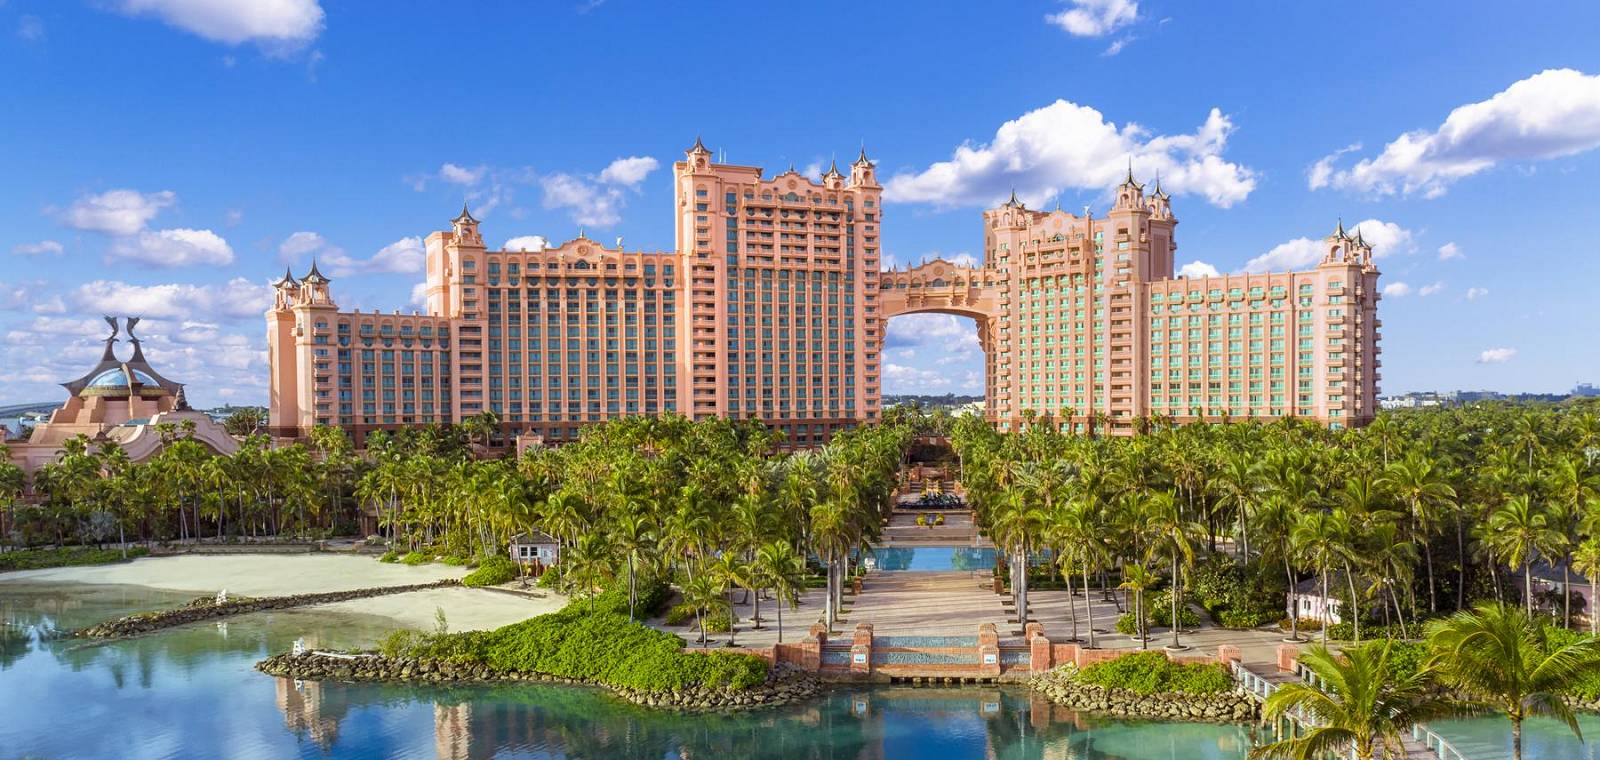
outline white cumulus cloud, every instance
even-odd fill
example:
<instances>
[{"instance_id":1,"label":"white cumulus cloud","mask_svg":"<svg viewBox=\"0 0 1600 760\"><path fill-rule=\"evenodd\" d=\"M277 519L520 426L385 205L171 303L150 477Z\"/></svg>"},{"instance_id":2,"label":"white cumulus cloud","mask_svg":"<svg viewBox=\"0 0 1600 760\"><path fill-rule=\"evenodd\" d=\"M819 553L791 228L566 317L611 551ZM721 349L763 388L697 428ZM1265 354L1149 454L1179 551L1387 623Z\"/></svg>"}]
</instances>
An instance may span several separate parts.
<instances>
[{"instance_id":1,"label":"white cumulus cloud","mask_svg":"<svg viewBox=\"0 0 1600 760\"><path fill-rule=\"evenodd\" d=\"M641 182L653 171L658 168L658 161L652 157L629 157L616 159L602 171L599 178L603 182L616 184L632 188L636 186Z\"/></svg>"},{"instance_id":2,"label":"white cumulus cloud","mask_svg":"<svg viewBox=\"0 0 1600 760\"><path fill-rule=\"evenodd\" d=\"M113 6L130 15L152 15L170 25L212 41L232 45L248 42L260 43L268 51L290 52L303 48L322 32L325 14L317 0L118 0Z\"/></svg>"},{"instance_id":3,"label":"white cumulus cloud","mask_svg":"<svg viewBox=\"0 0 1600 760\"><path fill-rule=\"evenodd\" d=\"M1519 81L1486 100L1454 108L1437 129L1406 132L1387 145L1379 155L1359 160L1347 168L1336 168L1337 154L1320 159L1309 172L1309 188L1333 187L1374 195L1415 194L1432 199L1445 193L1450 184L1508 161L1541 161L1577 154L1600 146L1600 77L1569 69L1550 69Z\"/></svg>"},{"instance_id":4,"label":"white cumulus cloud","mask_svg":"<svg viewBox=\"0 0 1600 760\"><path fill-rule=\"evenodd\" d=\"M36 243L25 243L16 245L11 248L11 253L18 255L30 256L35 255L60 255L64 250L62 244L54 240L43 240Z\"/></svg>"},{"instance_id":5,"label":"white cumulus cloud","mask_svg":"<svg viewBox=\"0 0 1600 760\"><path fill-rule=\"evenodd\" d=\"M1420 296L1425 297L1433 295L1443 291L1446 287L1446 284L1442 282L1437 282L1423 286L1418 292Z\"/></svg>"},{"instance_id":6,"label":"white cumulus cloud","mask_svg":"<svg viewBox=\"0 0 1600 760\"><path fill-rule=\"evenodd\" d=\"M508 251L527 251L532 252L541 251L549 247L549 242L545 237L537 235L525 235L511 238L504 243L502 249Z\"/></svg>"},{"instance_id":7,"label":"white cumulus cloud","mask_svg":"<svg viewBox=\"0 0 1600 760\"><path fill-rule=\"evenodd\" d=\"M1410 294L1412 290L1411 286L1405 282L1398 281L1387 284L1383 287L1382 292L1383 296L1388 297L1403 297Z\"/></svg>"},{"instance_id":8,"label":"white cumulus cloud","mask_svg":"<svg viewBox=\"0 0 1600 760\"><path fill-rule=\"evenodd\" d=\"M886 362L883 366L883 392L891 394L912 394L942 392L950 386L951 377L937 371Z\"/></svg>"},{"instance_id":9,"label":"white cumulus cloud","mask_svg":"<svg viewBox=\"0 0 1600 760\"><path fill-rule=\"evenodd\" d=\"M107 260L128 260L159 267L171 267L197 265L227 265L234 261L234 253L227 241L208 229L177 228L154 231L143 231L133 236L117 240L108 249Z\"/></svg>"},{"instance_id":10,"label":"white cumulus cloud","mask_svg":"<svg viewBox=\"0 0 1600 760\"><path fill-rule=\"evenodd\" d=\"M270 286L240 277L221 284L174 283L153 285L137 285L111 280L95 280L79 286L69 296L73 306L83 312L122 314L201 321L259 318L272 303L272 290Z\"/></svg>"},{"instance_id":11,"label":"white cumulus cloud","mask_svg":"<svg viewBox=\"0 0 1600 760\"><path fill-rule=\"evenodd\" d=\"M475 185L483 179L487 172L487 168L482 165L470 168L447 162L442 165L438 173L441 179L454 184L465 185Z\"/></svg>"},{"instance_id":12,"label":"white cumulus cloud","mask_svg":"<svg viewBox=\"0 0 1600 760\"><path fill-rule=\"evenodd\" d=\"M297 231L286 238L278 247L279 256L280 260L286 263L294 263L307 254L323 250L329 246L328 241L318 233L311 231Z\"/></svg>"},{"instance_id":13,"label":"white cumulus cloud","mask_svg":"<svg viewBox=\"0 0 1600 760\"><path fill-rule=\"evenodd\" d=\"M163 209L175 204L178 198L173 191L161 191L148 194L129 189L115 189L103 193L81 197L62 213L61 220L68 227L119 236L131 236L145 229L146 225Z\"/></svg>"},{"instance_id":14,"label":"white cumulus cloud","mask_svg":"<svg viewBox=\"0 0 1600 760\"><path fill-rule=\"evenodd\" d=\"M1046 21L1075 36L1086 37L1098 37L1107 35L1136 21L1138 17L1138 3L1133 0L1070 0L1071 8L1046 16Z\"/></svg>"},{"instance_id":15,"label":"white cumulus cloud","mask_svg":"<svg viewBox=\"0 0 1600 760\"><path fill-rule=\"evenodd\" d=\"M1278 272L1304 269L1320 262L1324 253L1323 248L1325 244L1323 240L1301 237L1279 244L1267 252L1248 261L1243 268L1244 272L1255 273L1274 271ZM1414 248L1413 233L1395 223L1374 219L1368 219L1346 229L1352 237L1359 231L1363 239L1372 246L1374 258L1382 258L1397 253L1409 251Z\"/></svg>"},{"instance_id":16,"label":"white cumulus cloud","mask_svg":"<svg viewBox=\"0 0 1600 760\"><path fill-rule=\"evenodd\" d=\"M1130 122L1120 126L1107 120L1097 109L1060 100L1002 124L988 144L962 143L950 159L932 164L922 171L898 173L886 182L886 198L897 202L934 204L942 206L985 205L1004 199L1013 188L1026 200L1037 204L1068 189L1108 190L1124 180L1130 156L1137 174L1146 180L1159 173L1164 191L1202 196L1218 207L1228 207L1246 198L1257 182L1253 170L1221 158L1234 123L1217 109L1212 109L1203 124L1190 134L1154 135L1142 126Z\"/></svg>"},{"instance_id":17,"label":"white cumulus cloud","mask_svg":"<svg viewBox=\"0 0 1600 760\"><path fill-rule=\"evenodd\" d=\"M323 255L331 276L346 276L354 274L377 273L414 274L422 271L425 263L425 247L421 238L416 236L407 236L385 246L368 258L363 259L350 256L341 249L330 248Z\"/></svg>"},{"instance_id":18,"label":"white cumulus cloud","mask_svg":"<svg viewBox=\"0 0 1600 760\"><path fill-rule=\"evenodd\" d=\"M1180 267L1177 275L1188 278L1213 277L1221 276L1219 270L1214 266L1208 263L1201 261L1194 261Z\"/></svg>"},{"instance_id":19,"label":"white cumulus cloud","mask_svg":"<svg viewBox=\"0 0 1600 760\"><path fill-rule=\"evenodd\" d=\"M1449 242L1439 247L1437 252L1439 260L1444 261L1459 258L1464 255L1457 244L1453 242Z\"/></svg>"},{"instance_id":20,"label":"white cumulus cloud","mask_svg":"<svg viewBox=\"0 0 1600 760\"><path fill-rule=\"evenodd\" d=\"M1487 288L1477 287L1470 287L1466 292L1465 296L1470 302L1486 296L1490 293Z\"/></svg>"},{"instance_id":21,"label":"white cumulus cloud","mask_svg":"<svg viewBox=\"0 0 1600 760\"><path fill-rule=\"evenodd\" d=\"M1517 354L1517 348L1500 347L1483 350L1480 354L1477 361L1484 364L1499 363L1505 363L1514 358Z\"/></svg>"}]
</instances>

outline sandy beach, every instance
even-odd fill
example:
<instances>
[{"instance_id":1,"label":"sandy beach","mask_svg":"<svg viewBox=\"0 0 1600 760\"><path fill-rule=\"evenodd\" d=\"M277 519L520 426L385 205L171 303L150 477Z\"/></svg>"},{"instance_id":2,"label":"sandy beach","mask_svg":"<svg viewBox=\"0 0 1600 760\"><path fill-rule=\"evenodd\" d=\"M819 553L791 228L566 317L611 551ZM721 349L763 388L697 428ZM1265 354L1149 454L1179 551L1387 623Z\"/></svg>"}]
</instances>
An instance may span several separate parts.
<instances>
[{"instance_id":1,"label":"sandy beach","mask_svg":"<svg viewBox=\"0 0 1600 760\"><path fill-rule=\"evenodd\" d=\"M221 590L248 596L275 596L414 584L464 576L469 569L438 564L414 566L381 563L369 556L315 554L264 554L256 555L184 555L175 557L145 558L122 564L23 571L0 574L0 595L8 584L45 583L123 584L208 595ZM392 618L398 625L427 630L433 628L436 608L444 611L452 631L491 629L561 608L567 599L553 592L540 600L483 589L446 588L299 608L297 613L337 612L372 614Z\"/></svg>"},{"instance_id":2,"label":"sandy beach","mask_svg":"<svg viewBox=\"0 0 1600 760\"><path fill-rule=\"evenodd\" d=\"M566 604L566 598L552 593L541 599L528 598L484 589L450 588L415 592L302 608L306 612L346 612L378 615L392 619L399 626L428 631L435 629L435 610L443 610L450 631L489 630L559 609Z\"/></svg>"}]
</instances>

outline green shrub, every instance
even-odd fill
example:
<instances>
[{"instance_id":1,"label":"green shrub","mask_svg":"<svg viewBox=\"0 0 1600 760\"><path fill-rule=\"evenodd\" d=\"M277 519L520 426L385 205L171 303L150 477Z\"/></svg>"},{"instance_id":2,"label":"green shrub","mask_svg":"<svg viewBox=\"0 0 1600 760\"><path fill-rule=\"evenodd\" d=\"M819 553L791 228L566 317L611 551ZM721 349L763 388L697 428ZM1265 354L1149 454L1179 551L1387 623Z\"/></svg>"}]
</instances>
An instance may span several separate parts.
<instances>
[{"instance_id":1,"label":"green shrub","mask_svg":"<svg viewBox=\"0 0 1600 760\"><path fill-rule=\"evenodd\" d=\"M1215 613L1218 624L1224 628L1237 629L1250 629L1269 624L1278 619L1279 610L1249 610L1223 609Z\"/></svg>"},{"instance_id":2,"label":"green shrub","mask_svg":"<svg viewBox=\"0 0 1600 760\"><path fill-rule=\"evenodd\" d=\"M417 566L429 563L432 559L428 554L413 551L406 554L398 560L403 564L413 566Z\"/></svg>"},{"instance_id":3,"label":"green shrub","mask_svg":"<svg viewBox=\"0 0 1600 760\"><path fill-rule=\"evenodd\" d=\"M731 609L725 607L710 612L705 616L703 623L706 633L726 633L732 629L733 617Z\"/></svg>"},{"instance_id":4,"label":"green shrub","mask_svg":"<svg viewBox=\"0 0 1600 760\"><path fill-rule=\"evenodd\" d=\"M397 563L402 555L398 551L398 550L391 549L379 557L379 561L385 563Z\"/></svg>"},{"instance_id":5,"label":"green shrub","mask_svg":"<svg viewBox=\"0 0 1600 760\"><path fill-rule=\"evenodd\" d=\"M515 563L508 557L501 555L492 555L483 558L477 569L465 576L461 581L463 585L473 587L492 586L510 582L518 576L518 569Z\"/></svg>"},{"instance_id":6,"label":"green shrub","mask_svg":"<svg viewBox=\"0 0 1600 760\"><path fill-rule=\"evenodd\" d=\"M560 578L559 574L554 566L545 569L537 580L536 584L539 588L546 589L551 589L556 588L559 582Z\"/></svg>"},{"instance_id":7,"label":"green shrub","mask_svg":"<svg viewBox=\"0 0 1600 760\"><path fill-rule=\"evenodd\" d=\"M440 560L442 564L453 566L466 566L470 564L468 559L459 555L449 555L444 557Z\"/></svg>"},{"instance_id":8,"label":"green shrub","mask_svg":"<svg viewBox=\"0 0 1600 760\"><path fill-rule=\"evenodd\" d=\"M561 610L491 631L438 634L398 631L387 636L378 647L386 655L484 664L496 670L534 672L625 688L654 690L679 689L700 685L718 688L747 689L765 681L768 664L760 657L725 652L701 653L684 652L680 637L628 620L626 585L603 592L593 599L594 611L590 613L590 599L575 600ZM641 579L637 586L640 608L653 610L666 600L668 591L664 583Z\"/></svg>"},{"instance_id":9,"label":"green shrub","mask_svg":"<svg viewBox=\"0 0 1600 760\"><path fill-rule=\"evenodd\" d=\"M1171 615L1171 589L1165 589L1149 595L1150 613L1146 624L1153 627L1168 627L1172 626ZM1180 602L1179 611L1182 627L1191 628L1198 627L1200 623L1199 617L1192 608L1188 606L1186 599Z\"/></svg>"},{"instance_id":10,"label":"green shrub","mask_svg":"<svg viewBox=\"0 0 1600 760\"><path fill-rule=\"evenodd\" d=\"M122 561L124 557L121 549L59 548L55 549L28 549L0 553L0 571L40 569L59 567L107 564ZM145 557L149 551L143 547L128 547L127 558Z\"/></svg>"},{"instance_id":11,"label":"green shrub","mask_svg":"<svg viewBox=\"0 0 1600 760\"><path fill-rule=\"evenodd\" d=\"M1076 677L1078 681L1110 688L1123 688L1142 694L1181 692L1194 694L1221 693L1229 691L1233 688L1232 678L1223 666L1214 664L1183 664L1171 662L1162 652L1140 652L1089 666L1079 671Z\"/></svg>"},{"instance_id":12,"label":"green shrub","mask_svg":"<svg viewBox=\"0 0 1600 760\"><path fill-rule=\"evenodd\" d=\"M1116 622L1115 629L1118 633L1131 636L1137 636L1138 634L1136 617L1134 612L1129 612L1120 616Z\"/></svg>"}]
</instances>

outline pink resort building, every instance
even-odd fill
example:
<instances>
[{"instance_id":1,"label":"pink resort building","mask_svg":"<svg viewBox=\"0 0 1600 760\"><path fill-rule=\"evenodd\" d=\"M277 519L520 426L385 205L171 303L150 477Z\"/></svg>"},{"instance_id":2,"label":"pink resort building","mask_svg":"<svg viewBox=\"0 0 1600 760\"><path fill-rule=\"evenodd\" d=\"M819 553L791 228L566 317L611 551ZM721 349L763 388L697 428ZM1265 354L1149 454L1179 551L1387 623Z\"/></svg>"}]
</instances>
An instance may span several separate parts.
<instances>
[{"instance_id":1,"label":"pink resort building","mask_svg":"<svg viewBox=\"0 0 1600 760\"><path fill-rule=\"evenodd\" d=\"M1326 240L1323 260L1313 271L1192 278L1174 277L1175 217L1159 186L1148 197L1130 174L1105 217L1029 210L1015 199L983 213L984 262L973 268L936 260L908 270L880 271L881 188L864 150L844 174L832 166L818 182L791 170L767 179L760 168L717 163L699 140L675 166L675 251L643 252L611 247L583 235L542 251L488 250L468 209L427 239L425 314L341 312L316 265L301 279L285 273L266 318L272 371L269 428L274 435L298 438L317 425L342 425L360 440L371 430L460 420L487 410L497 413L505 439L521 435L555 443L573 439L582 425L620 416L671 413L762 420L798 446L819 445L840 429L879 418L881 347L889 317L937 311L974 318L985 355L987 417L1006 429L1031 416L1127 432L1152 415L1185 421L1299 416L1334 426L1364 425L1376 413L1379 296L1370 245L1340 228Z\"/></svg>"}]
</instances>

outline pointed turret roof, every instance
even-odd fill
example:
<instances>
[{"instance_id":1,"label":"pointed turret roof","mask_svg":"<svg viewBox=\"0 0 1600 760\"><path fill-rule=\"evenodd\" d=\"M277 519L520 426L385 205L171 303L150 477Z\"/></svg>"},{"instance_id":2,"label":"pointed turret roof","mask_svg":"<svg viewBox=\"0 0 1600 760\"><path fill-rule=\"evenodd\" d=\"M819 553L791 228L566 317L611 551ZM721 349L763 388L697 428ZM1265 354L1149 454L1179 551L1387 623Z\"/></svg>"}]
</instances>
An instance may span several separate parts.
<instances>
[{"instance_id":1,"label":"pointed turret roof","mask_svg":"<svg viewBox=\"0 0 1600 760\"><path fill-rule=\"evenodd\" d=\"M475 224L480 222L472 216L468 208L468 203L464 201L462 209L459 215L452 221L456 223L463 223Z\"/></svg>"},{"instance_id":2,"label":"pointed turret roof","mask_svg":"<svg viewBox=\"0 0 1600 760\"><path fill-rule=\"evenodd\" d=\"M1338 221L1335 232L1333 234L1332 238L1344 240L1349 238L1343 226L1341 217Z\"/></svg>"},{"instance_id":3,"label":"pointed turret roof","mask_svg":"<svg viewBox=\"0 0 1600 760\"><path fill-rule=\"evenodd\" d=\"M1168 200L1171 198L1162 190L1159 171L1156 174L1154 189L1154 195L1163 200Z\"/></svg>"},{"instance_id":4,"label":"pointed turret roof","mask_svg":"<svg viewBox=\"0 0 1600 760\"><path fill-rule=\"evenodd\" d=\"M842 176L837 167L836 159L830 162L830 167L824 175L825 177L830 176Z\"/></svg>"},{"instance_id":5,"label":"pointed turret roof","mask_svg":"<svg viewBox=\"0 0 1600 760\"><path fill-rule=\"evenodd\" d=\"M301 280L307 283L328 283L330 280L320 273L314 258L310 270Z\"/></svg>"},{"instance_id":6,"label":"pointed turret roof","mask_svg":"<svg viewBox=\"0 0 1600 760\"><path fill-rule=\"evenodd\" d=\"M860 150L858 157L852 165L854 166L863 165L871 165L866 153L865 154L864 143Z\"/></svg>"},{"instance_id":7,"label":"pointed turret roof","mask_svg":"<svg viewBox=\"0 0 1600 760\"><path fill-rule=\"evenodd\" d=\"M1009 198L1003 205L1005 207L1010 207L1014 208L1018 207L1022 207L1023 204L1018 200L1015 189L1013 187Z\"/></svg>"},{"instance_id":8,"label":"pointed turret roof","mask_svg":"<svg viewBox=\"0 0 1600 760\"><path fill-rule=\"evenodd\" d=\"M298 283L293 276L291 270L287 266L283 277L273 285L279 288L296 285Z\"/></svg>"},{"instance_id":9,"label":"pointed turret roof","mask_svg":"<svg viewBox=\"0 0 1600 760\"><path fill-rule=\"evenodd\" d=\"M687 151L687 153L702 152L709 152L705 145L704 145L701 136L697 135L694 145Z\"/></svg>"}]
</instances>

